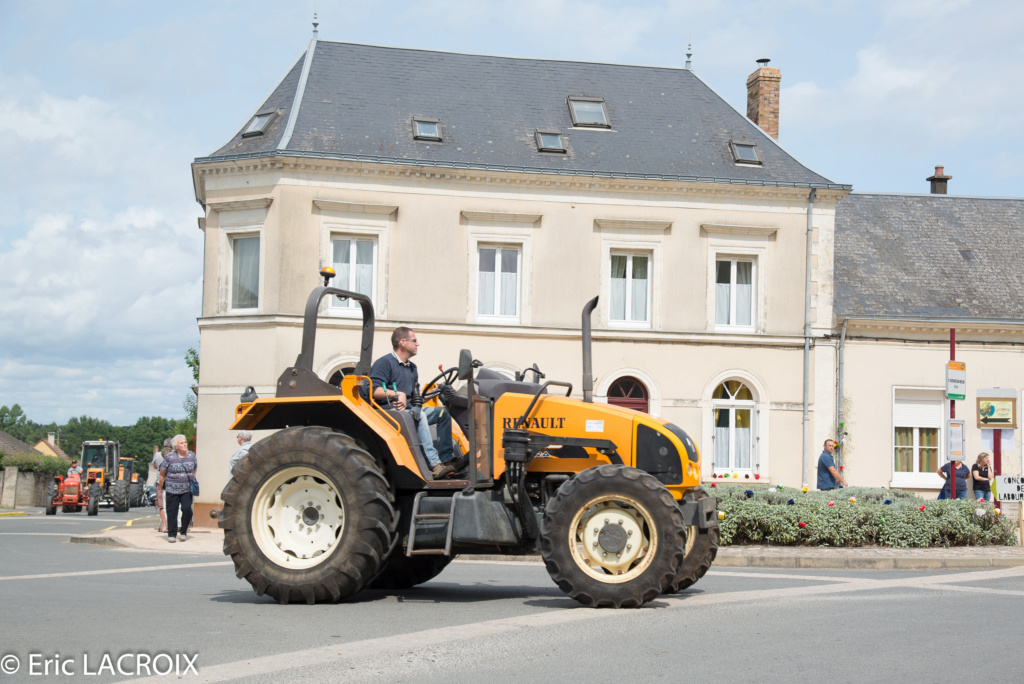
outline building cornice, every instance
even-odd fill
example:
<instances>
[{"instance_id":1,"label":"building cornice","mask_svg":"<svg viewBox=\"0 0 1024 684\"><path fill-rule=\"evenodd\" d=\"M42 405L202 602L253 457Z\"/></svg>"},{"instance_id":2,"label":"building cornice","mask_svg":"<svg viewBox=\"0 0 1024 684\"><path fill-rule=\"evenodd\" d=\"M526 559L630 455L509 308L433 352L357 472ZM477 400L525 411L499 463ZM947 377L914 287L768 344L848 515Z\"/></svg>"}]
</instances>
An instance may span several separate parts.
<instances>
[{"instance_id":1,"label":"building cornice","mask_svg":"<svg viewBox=\"0 0 1024 684\"><path fill-rule=\"evenodd\" d=\"M214 212L237 211L255 209L264 209L270 206L273 201L273 197L263 197L241 200L208 202L206 206Z\"/></svg>"},{"instance_id":2,"label":"building cornice","mask_svg":"<svg viewBox=\"0 0 1024 684\"><path fill-rule=\"evenodd\" d=\"M770 199L805 201L810 187L817 188L817 201L837 201L850 192L850 186L834 184L819 184L645 174L617 174L602 172L560 172L555 170L526 168L520 169L434 163L368 158L327 157L313 154L278 151L274 153L220 157L197 158L192 165L193 177L197 201L205 205L205 189L201 179L205 177L238 175L272 171L302 174L318 173L335 176L374 177L389 180L409 179L418 181L427 180L559 190L681 195L688 196Z\"/></svg>"},{"instance_id":3,"label":"building cornice","mask_svg":"<svg viewBox=\"0 0 1024 684\"><path fill-rule=\"evenodd\" d=\"M321 199L314 199L313 204L322 211L332 211L354 213L376 214L389 215L396 213L400 207L393 205L355 203Z\"/></svg>"},{"instance_id":4,"label":"building cornice","mask_svg":"<svg viewBox=\"0 0 1024 684\"><path fill-rule=\"evenodd\" d=\"M958 336L975 335L1011 335L1020 337L1024 344L1024 320L1012 319L959 319L913 318L851 317L837 319L837 330L842 327L843 320L847 321L847 336L858 334L882 337L905 334L928 335L942 334L948 336L948 331L954 327Z\"/></svg>"},{"instance_id":5,"label":"building cornice","mask_svg":"<svg viewBox=\"0 0 1024 684\"><path fill-rule=\"evenodd\" d=\"M630 329L596 328L592 332L593 340L728 346L733 347L803 349L803 335L734 335L711 332L652 331ZM577 328L566 328L535 326L507 326L469 323L447 323L412 321L400 319L378 319L374 322L379 331L388 331L400 325L412 325L418 331L465 336L536 339L580 339L581 331ZM282 327L302 328L304 316L297 314L258 314L231 316L207 316L198 319L199 329L223 329L266 328L271 330ZM361 331L362 321L358 318L319 316L318 330L344 330Z\"/></svg>"}]
</instances>

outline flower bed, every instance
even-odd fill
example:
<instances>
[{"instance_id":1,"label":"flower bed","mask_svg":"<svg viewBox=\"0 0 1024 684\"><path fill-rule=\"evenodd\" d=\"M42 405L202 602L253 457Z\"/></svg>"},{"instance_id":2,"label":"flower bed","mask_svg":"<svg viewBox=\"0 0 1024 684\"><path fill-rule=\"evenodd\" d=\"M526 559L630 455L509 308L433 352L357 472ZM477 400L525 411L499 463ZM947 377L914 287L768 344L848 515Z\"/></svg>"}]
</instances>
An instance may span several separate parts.
<instances>
[{"instance_id":1,"label":"flower bed","mask_svg":"<svg viewBox=\"0 0 1024 684\"><path fill-rule=\"evenodd\" d=\"M776 487L772 488L720 484L706 489L713 496L718 497L721 545L757 544L850 547L862 546L909 547L963 546L990 544L1013 546L1018 542L1014 524L991 505L969 500L925 500L910 492L877 488L848 488L826 492Z\"/></svg>"}]
</instances>

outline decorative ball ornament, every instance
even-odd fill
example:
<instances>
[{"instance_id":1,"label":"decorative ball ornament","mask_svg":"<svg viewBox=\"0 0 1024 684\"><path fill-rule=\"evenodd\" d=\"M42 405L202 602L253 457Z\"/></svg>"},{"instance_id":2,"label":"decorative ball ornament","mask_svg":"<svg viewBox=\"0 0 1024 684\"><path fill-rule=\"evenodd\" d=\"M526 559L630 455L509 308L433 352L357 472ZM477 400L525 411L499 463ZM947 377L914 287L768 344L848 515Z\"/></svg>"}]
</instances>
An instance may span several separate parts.
<instances>
[{"instance_id":1,"label":"decorative ball ornament","mask_svg":"<svg viewBox=\"0 0 1024 684\"><path fill-rule=\"evenodd\" d=\"M787 501L787 505L795 505L795 501L794 499L790 499Z\"/></svg>"},{"instance_id":2,"label":"decorative ball ornament","mask_svg":"<svg viewBox=\"0 0 1024 684\"><path fill-rule=\"evenodd\" d=\"M829 507L834 507L835 503L834 501L829 501L828 504Z\"/></svg>"},{"instance_id":3,"label":"decorative ball ornament","mask_svg":"<svg viewBox=\"0 0 1024 684\"><path fill-rule=\"evenodd\" d=\"M782 484L778 484L777 487L778 490L782 490L783 489L783 485Z\"/></svg>"},{"instance_id":4,"label":"decorative ball ornament","mask_svg":"<svg viewBox=\"0 0 1024 684\"><path fill-rule=\"evenodd\" d=\"M996 516L1001 515L1001 510L997 508L993 511Z\"/></svg>"},{"instance_id":5,"label":"decorative ball ornament","mask_svg":"<svg viewBox=\"0 0 1024 684\"><path fill-rule=\"evenodd\" d=\"M754 496L754 492L752 490L748 489L744 491L748 499L753 497Z\"/></svg>"},{"instance_id":6,"label":"decorative ball ornament","mask_svg":"<svg viewBox=\"0 0 1024 684\"><path fill-rule=\"evenodd\" d=\"M720 520L724 520L726 516L726 513L723 511L719 511L718 514L718 519Z\"/></svg>"},{"instance_id":7,"label":"decorative ball ornament","mask_svg":"<svg viewBox=\"0 0 1024 684\"><path fill-rule=\"evenodd\" d=\"M745 479L749 479L751 474L747 473L743 475Z\"/></svg>"},{"instance_id":8,"label":"decorative ball ornament","mask_svg":"<svg viewBox=\"0 0 1024 684\"><path fill-rule=\"evenodd\" d=\"M801 521L801 522L797 523L800 528L804 528L806 527L806 523Z\"/></svg>"},{"instance_id":9,"label":"decorative ball ornament","mask_svg":"<svg viewBox=\"0 0 1024 684\"><path fill-rule=\"evenodd\" d=\"M717 483L713 482L709 484L711 485L709 486L713 487L717 487Z\"/></svg>"},{"instance_id":10,"label":"decorative ball ornament","mask_svg":"<svg viewBox=\"0 0 1024 684\"><path fill-rule=\"evenodd\" d=\"M809 491L809 488L806 486L805 486L800 490L805 493Z\"/></svg>"},{"instance_id":11,"label":"decorative ball ornament","mask_svg":"<svg viewBox=\"0 0 1024 684\"><path fill-rule=\"evenodd\" d=\"M851 497L847 500L851 503L856 503L856 499L855 497Z\"/></svg>"},{"instance_id":12,"label":"decorative ball ornament","mask_svg":"<svg viewBox=\"0 0 1024 684\"><path fill-rule=\"evenodd\" d=\"M892 504L892 500L888 499L887 499L882 503L885 505L890 505Z\"/></svg>"},{"instance_id":13,"label":"decorative ball ornament","mask_svg":"<svg viewBox=\"0 0 1024 684\"><path fill-rule=\"evenodd\" d=\"M754 478L757 480L761 479L760 478L760 474L758 473L754 475Z\"/></svg>"},{"instance_id":14,"label":"decorative ball ornament","mask_svg":"<svg viewBox=\"0 0 1024 684\"><path fill-rule=\"evenodd\" d=\"M733 473L733 478L738 478L739 476L739 474L737 473Z\"/></svg>"},{"instance_id":15,"label":"decorative ball ornament","mask_svg":"<svg viewBox=\"0 0 1024 684\"><path fill-rule=\"evenodd\" d=\"M925 509L925 505L921 505L919 509L919 510L923 512Z\"/></svg>"}]
</instances>

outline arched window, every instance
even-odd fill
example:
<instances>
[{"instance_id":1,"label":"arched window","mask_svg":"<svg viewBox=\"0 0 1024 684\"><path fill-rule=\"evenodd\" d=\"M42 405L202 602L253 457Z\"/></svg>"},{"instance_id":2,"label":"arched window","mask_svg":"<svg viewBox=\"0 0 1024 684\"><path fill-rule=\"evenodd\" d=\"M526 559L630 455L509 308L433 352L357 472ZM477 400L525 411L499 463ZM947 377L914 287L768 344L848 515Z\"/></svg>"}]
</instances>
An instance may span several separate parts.
<instances>
[{"instance_id":1,"label":"arched window","mask_svg":"<svg viewBox=\"0 0 1024 684\"><path fill-rule=\"evenodd\" d=\"M328 380L328 383L336 387L340 387L341 383L343 377L351 374L355 371L355 366L345 366L332 373Z\"/></svg>"},{"instance_id":2,"label":"arched window","mask_svg":"<svg viewBox=\"0 0 1024 684\"><path fill-rule=\"evenodd\" d=\"M756 425L757 410L755 397L747 386L738 380L727 380L719 385L714 392L712 403L714 426L714 468L716 472L756 471L757 466L755 452L757 444Z\"/></svg>"},{"instance_id":3,"label":"arched window","mask_svg":"<svg viewBox=\"0 0 1024 684\"><path fill-rule=\"evenodd\" d=\"M649 409L649 394L645 385L636 378L627 376L616 380L608 390L608 404L628 408L647 413Z\"/></svg>"}]
</instances>

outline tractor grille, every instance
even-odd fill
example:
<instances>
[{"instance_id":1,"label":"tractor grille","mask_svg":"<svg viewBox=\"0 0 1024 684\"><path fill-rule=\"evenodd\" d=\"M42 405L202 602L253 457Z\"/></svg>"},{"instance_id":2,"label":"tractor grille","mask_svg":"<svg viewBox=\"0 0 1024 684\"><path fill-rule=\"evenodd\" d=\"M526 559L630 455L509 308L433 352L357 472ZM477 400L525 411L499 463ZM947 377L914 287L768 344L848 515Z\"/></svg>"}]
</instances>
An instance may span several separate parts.
<instances>
[{"instance_id":1,"label":"tractor grille","mask_svg":"<svg viewBox=\"0 0 1024 684\"><path fill-rule=\"evenodd\" d=\"M79 492L79 487L76 485L66 485L64 489L64 496L70 496L77 497Z\"/></svg>"}]
</instances>

